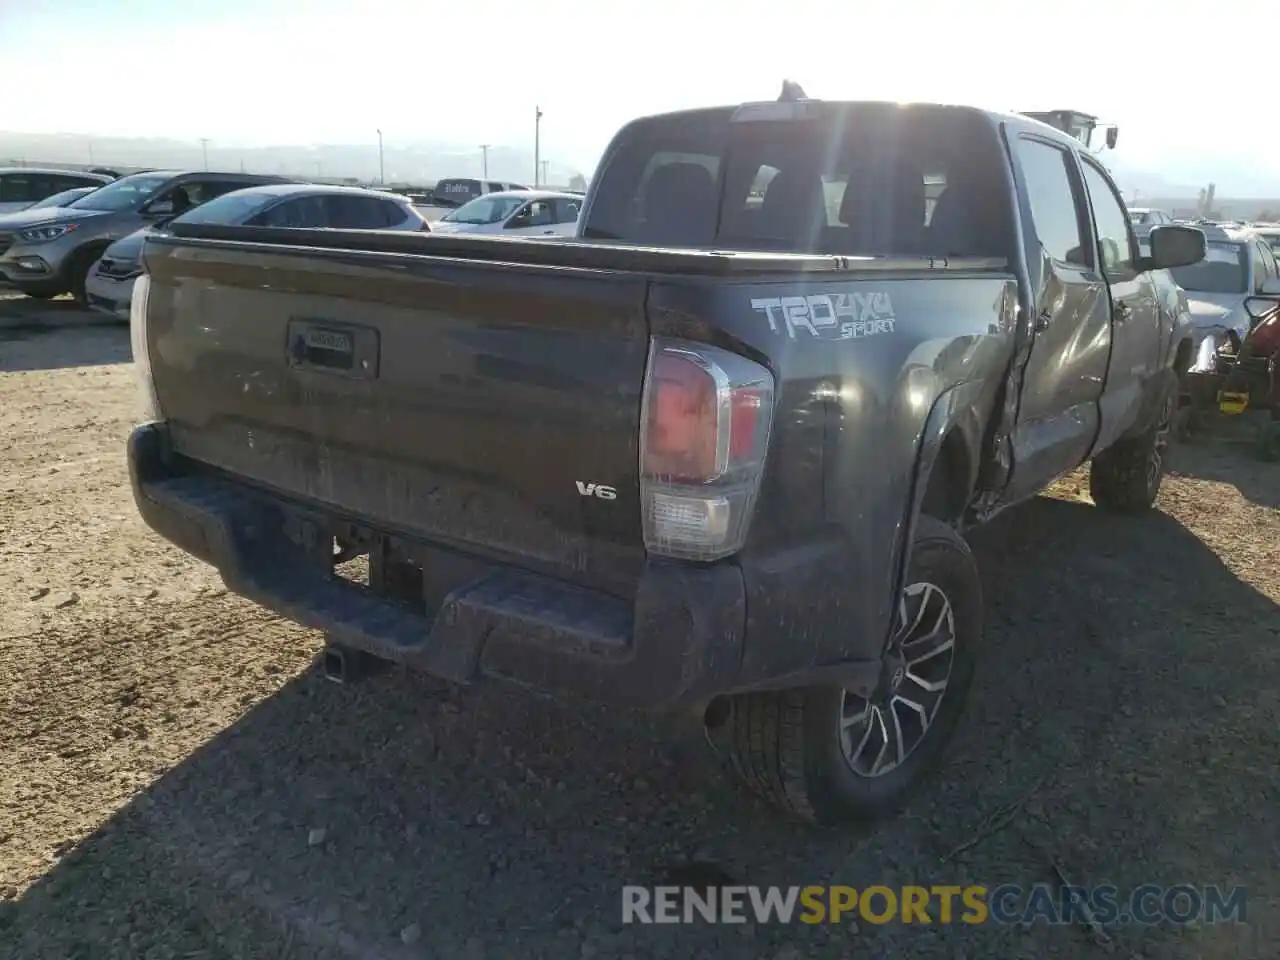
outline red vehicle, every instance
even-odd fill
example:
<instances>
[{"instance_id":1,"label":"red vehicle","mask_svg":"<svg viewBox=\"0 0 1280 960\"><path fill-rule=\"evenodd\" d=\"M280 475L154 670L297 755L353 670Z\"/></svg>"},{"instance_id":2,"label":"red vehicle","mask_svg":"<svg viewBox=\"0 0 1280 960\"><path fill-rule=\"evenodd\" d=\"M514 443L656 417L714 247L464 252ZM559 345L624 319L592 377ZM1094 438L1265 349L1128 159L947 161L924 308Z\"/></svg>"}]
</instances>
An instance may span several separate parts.
<instances>
[{"instance_id":1,"label":"red vehicle","mask_svg":"<svg viewBox=\"0 0 1280 960\"><path fill-rule=\"evenodd\" d=\"M1218 362L1222 380L1218 397L1220 411L1229 414L1239 414L1250 408L1267 410L1271 416L1260 425L1259 450L1264 460L1280 459L1280 298L1257 296L1245 300L1245 308L1254 323L1235 356L1219 354Z\"/></svg>"}]
</instances>

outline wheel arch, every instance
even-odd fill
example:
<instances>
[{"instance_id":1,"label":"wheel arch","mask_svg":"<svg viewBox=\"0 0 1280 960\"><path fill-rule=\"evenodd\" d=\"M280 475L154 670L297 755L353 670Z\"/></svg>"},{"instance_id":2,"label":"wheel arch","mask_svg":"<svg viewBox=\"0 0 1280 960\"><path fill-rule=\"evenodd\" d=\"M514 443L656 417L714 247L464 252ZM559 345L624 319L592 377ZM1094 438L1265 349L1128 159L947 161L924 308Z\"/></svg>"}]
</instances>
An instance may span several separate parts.
<instances>
[{"instance_id":1,"label":"wheel arch","mask_svg":"<svg viewBox=\"0 0 1280 960\"><path fill-rule=\"evenodd\" d=\"M919 439L905 515L895 546L893 562L893 596L902 590L911 560L911 548L921 516L929 516L953 526L961 526L976 484L983 432L986 426L978 411L984 385L977 380L954 385L939 394L923 424ZM938 516L939 511L950 516Z\"/></svg>"}]
</instances>

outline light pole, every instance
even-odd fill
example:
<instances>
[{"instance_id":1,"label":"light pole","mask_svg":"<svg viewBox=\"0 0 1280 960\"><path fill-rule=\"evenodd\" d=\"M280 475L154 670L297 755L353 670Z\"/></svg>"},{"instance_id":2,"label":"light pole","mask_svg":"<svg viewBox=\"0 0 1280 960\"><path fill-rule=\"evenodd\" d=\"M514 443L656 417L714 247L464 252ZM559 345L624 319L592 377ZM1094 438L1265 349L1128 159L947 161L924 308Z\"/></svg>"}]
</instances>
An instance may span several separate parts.
<instances>
[{"instance_id":1,"label":"light pole","mask_svg":"<svg viewBox=\"0 0 1280 960\"><path fill-rule=\"evenodd\" d=\"M208 160L207 145L209 141L208 138L199 138L202 146L204 170L208 170Z\"/></svg>"},{"instance_id":2,"label":"light pole","mask_svg":"<svg viewBox=\"0 0 1280 960\"><path fill-rule=\"evenodd\" d=\"M535 178L534 187L539 186L540 164L540 124L543 114L539 106L535 106Z\"/></svg>"},{"instance_id":3,"label":"light pole","mask_svg":"<svg viewBox=\"0 0 1280 960\"><path fill-rule=\"evenodd\" d=\"M541 184L545 186L549 184L548 172L549 162L548 160L541 160Z\"/></svg>"},{"instance_id":4,"label":"light pole","mask_svg":"<svg viewBox=\"0 0 1280 960\"><path fill-rule=\"evenodd\" d=\"M380 169L379 181L380 185L385 185L385 172L383 146L383 132L379 129L377 130L379 147L379 171Z\"/></svg>"},{"instance_id":5,"label":"light pole","mask_svg":"<svg viewBox=\"0 0 1280 960\"><path fill-rule=\"evenodd\" d=\"M490 144L481 144L480 148L482 152L482 176L487 182L487 155Z\"/></svg>"}]
</instances>

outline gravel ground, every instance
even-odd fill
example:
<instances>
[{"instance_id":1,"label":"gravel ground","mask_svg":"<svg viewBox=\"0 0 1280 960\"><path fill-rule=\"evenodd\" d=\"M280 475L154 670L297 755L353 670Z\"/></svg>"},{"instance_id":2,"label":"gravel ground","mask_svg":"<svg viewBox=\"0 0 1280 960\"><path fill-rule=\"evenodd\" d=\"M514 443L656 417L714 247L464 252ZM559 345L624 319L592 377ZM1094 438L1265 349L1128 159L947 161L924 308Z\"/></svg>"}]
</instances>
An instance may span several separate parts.
<instances>
[{"instance_id":1,"label":"gravel ground","mask_svg":"<svg viewBox=\"0 0 1280 960\"><path fill-rule=\"evenodd\" d=\"M0 298L0 426L6 439L0 485L0 825L0 956L8 958L523 958L1078 957L1264 958L1280 954L1280 466L1259 464L1224 442L1176 448L1157 514L1134 522L1104 518L1089 503L1080 475L974 536L987 587L988 645L971 709L950 762L900 817L873 830L821 831L790 825L737 791L689 721L558 705L500 689L460 689L394 672L348 688L323 682L312 665L321 639L225 593L215 575L150 534L135 516L122 451L135 408L126 329L93 322L67 305ZM1247 884L1250 925L1111 929L1108 947L1092 944L1084 927L909 925L621 927L620 886L704 874L751 884L1026 884L1052 880L1055 861L1074 884ZM1008 825L944 864L948 852L982 835L985 819L1031 792Z\"/></svg>"}]
</instances>

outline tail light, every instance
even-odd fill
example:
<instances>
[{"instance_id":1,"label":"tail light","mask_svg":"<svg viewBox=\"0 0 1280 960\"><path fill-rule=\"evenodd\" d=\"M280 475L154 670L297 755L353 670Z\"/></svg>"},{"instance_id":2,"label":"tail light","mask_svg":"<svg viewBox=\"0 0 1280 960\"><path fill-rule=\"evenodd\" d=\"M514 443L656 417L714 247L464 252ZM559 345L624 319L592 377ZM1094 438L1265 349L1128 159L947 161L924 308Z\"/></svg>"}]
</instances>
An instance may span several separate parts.
<instances>
[{"instance_id":1,"label":"tail light","mask_svg":"<svg viewBox=\"0 0 1280 960\"><path fill-rule=\"evenodd\" d=\"M702 344L656 340L651 345L643 397L640 454L643 525L646 548L653 554L705 561L718 559L741 550L758 493L773 415L774 379L765 367L727 351Z\"/></svg>"},{"instance_id":2,"label":"tail light","mask_svg":"<svg viewBox=\"0 0 1280 960\"><path fill-rule=\"evenodd\" d=\"M150 276L144 273L135 280L131 293L130 316L131 349L140 390L142 422L160 420L160 411L151 367L147 337L147 311L149 298Z\"/></svg>"}]
</instances>

